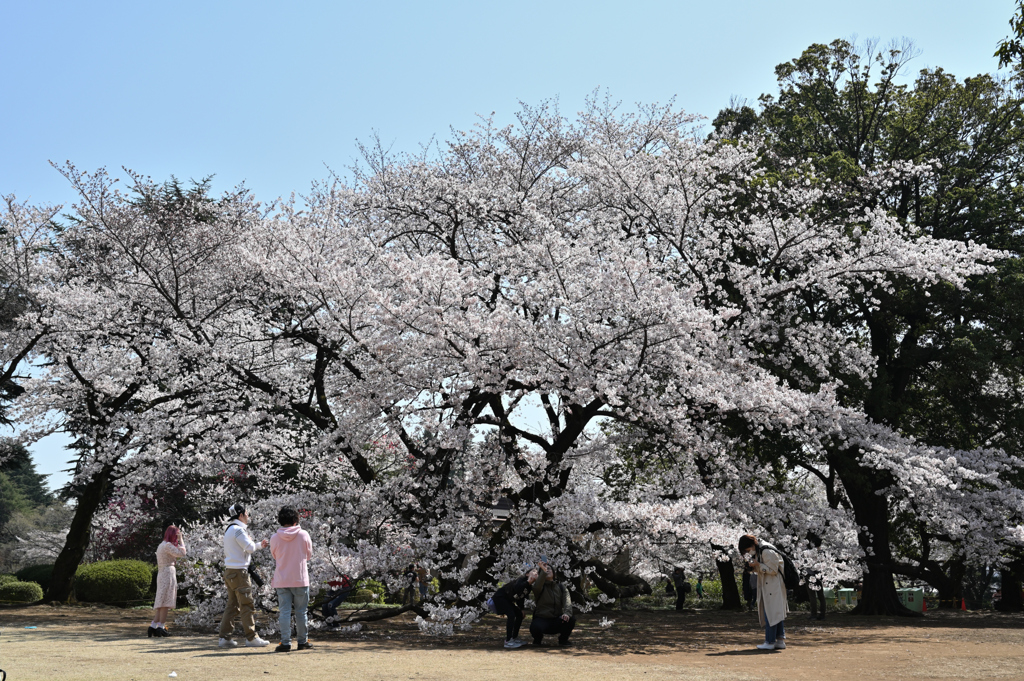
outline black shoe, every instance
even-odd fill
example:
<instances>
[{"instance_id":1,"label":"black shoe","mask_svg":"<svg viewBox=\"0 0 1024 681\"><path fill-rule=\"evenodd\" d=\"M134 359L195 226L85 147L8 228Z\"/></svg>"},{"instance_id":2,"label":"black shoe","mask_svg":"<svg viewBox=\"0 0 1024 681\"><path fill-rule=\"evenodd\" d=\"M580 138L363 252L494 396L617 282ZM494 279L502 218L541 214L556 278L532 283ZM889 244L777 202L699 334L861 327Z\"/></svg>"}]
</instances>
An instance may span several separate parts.
<instances>
[{"instance_id":1,"label":"black shoe","mask_svg":"<svg viewBox=\"0 0 1024 681\"><path fill-rule=\"evenodd\" d=\"M536 638L532 641L532 645L535 647L542 647L542 639L536 639Z\"/></svg>"},{"instance_id":2,"label":"black shoe","mask_svg":"<svg viewBox=\"0 0 1024 681\"><path fill-rule=\"evenodd\" d=\"M164 637L169 637L171 636L165 628L161 627L156 630L155 636Z\"/></svg>"},{"instance_id":3,"label":"black shoe","mask_svg":"<svg viewBox=\"0 0 1024 681\"><path fill-rule=\"evenodd\" d=\"M275 648L275 652L291 652L291 644L280 644Z\"/></svg>"},{"instance_id":4,"label":"black shoe","mask_svg":"<svg viewBox=\"0 0 1024 681\"><path fill-rule=\"evenodd\" d=\"M308 650L313 648L312 644L307 641L308 642L302 642L298 643L297 648L299 650Z\"/></svg>"},{"instance_id":5,"label":"black shoe","mask_svg":"<svg viewBox=\"0 0 1024 681\"><path fill-rule=\"evenodd\" d=\"M153 638L151 637L158 636L159 636L159 634L155 632L158 630L154 627L150 626L148 629L148 637Z\"/></svg>"},{"instance_id":6,"label":"black shoe","mask_svg":"<svg viewBox=\"0 0 1024 681\"><path fill-rule=\"evenodd\" d=\"M573 643L567 640L564 641L559 639L558 644L561 647L572 647Z\"/></svg>"}]
</instances>

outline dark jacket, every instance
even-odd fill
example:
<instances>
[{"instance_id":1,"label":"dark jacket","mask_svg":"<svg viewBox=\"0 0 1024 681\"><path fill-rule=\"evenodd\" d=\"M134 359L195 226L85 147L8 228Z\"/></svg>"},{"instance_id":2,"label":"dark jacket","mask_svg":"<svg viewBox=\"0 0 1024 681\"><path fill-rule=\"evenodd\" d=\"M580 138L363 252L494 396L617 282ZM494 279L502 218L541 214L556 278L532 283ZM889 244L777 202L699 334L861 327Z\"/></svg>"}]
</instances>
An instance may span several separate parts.
<instances>
[{"instance_id":1,"label":"dark jacket","mask_svg":"<svg viewBox=\"0 0 1024 681\"><path fill-rule=\"evenodd\" d=\"M534 617L547 618L559 618L564 615L572 616L573 612L569 591L564 585L556 581L549 581L545 573L541 571L533 585L533 595L536 606L534 612Z\"/></svg>"}]
</instances>

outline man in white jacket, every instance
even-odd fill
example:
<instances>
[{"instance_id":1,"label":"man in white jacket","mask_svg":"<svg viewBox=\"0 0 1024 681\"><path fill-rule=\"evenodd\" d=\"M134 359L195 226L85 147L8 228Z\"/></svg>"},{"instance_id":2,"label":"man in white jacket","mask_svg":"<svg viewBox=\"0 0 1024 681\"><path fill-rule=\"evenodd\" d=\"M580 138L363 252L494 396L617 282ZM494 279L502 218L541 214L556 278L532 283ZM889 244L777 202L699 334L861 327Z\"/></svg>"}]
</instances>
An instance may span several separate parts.
<instances>
[{"instance_id":1,"label":"man in white jacket","mask_svg":"<svg viewBox=\"0 0 1024 681\"><path fill-rule=\"evenodd\" d=\"M739 550L757 577L757 601L760 624L765 628L765 642L756 646L760 650L780 650L786 648L784 622L788 609L787 591L783 576L784 572L784 563L781 553L771 544L759 541L757 537L748 534L740 537L738 544Z\"/></svg>"},{"instance_id":2,"label":"man in white jacket","mask_svg":"<svg viewBox=\"0 0 1024 681\"><path fill-rule=\"evenodd\" d=\"M270 642L261 638L255 632L255 608L252 593L252 586L248 570L251 554L259 548L268 546L268 540L263 540L259 545L251 539L247 532L246 527L250 521L250 517L243 504L234 504L229 509L229 515L232 519L226 530L224 537L225 565L224 578L228 592L228 600L221 622L219 636L219 646L227 648L237 646L236 642L231 638L235 620L239 615L246 639L246 647L266 647Z\"/></svg>"}]
</instances>

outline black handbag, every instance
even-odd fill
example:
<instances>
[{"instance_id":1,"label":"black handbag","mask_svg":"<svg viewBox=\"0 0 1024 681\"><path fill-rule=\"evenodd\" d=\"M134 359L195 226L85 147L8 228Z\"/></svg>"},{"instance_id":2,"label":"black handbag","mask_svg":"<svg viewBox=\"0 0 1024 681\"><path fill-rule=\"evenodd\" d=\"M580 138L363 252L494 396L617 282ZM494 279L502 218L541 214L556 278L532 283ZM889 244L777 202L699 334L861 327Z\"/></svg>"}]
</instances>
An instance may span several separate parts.
<instances>
[{"instance_id":1,"label":"black handbag","mask_svg":"<svg viewBox=\"0 0 1024 681\"><path fill-rule=\"evenodd\" d=\"M252 582L258 587L262 587L266 584L255 567L251 562L247 568L249 574Z\"/></svg>"}]
</instances>

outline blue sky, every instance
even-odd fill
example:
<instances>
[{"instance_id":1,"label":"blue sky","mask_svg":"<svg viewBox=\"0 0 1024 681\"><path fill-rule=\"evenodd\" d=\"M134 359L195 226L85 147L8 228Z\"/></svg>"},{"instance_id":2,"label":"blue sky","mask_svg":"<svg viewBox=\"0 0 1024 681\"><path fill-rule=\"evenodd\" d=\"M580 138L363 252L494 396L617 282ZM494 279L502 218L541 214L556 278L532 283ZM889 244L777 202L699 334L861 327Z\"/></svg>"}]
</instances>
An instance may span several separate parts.
<instances>
[{"instance_id":1,"label":"blue sky","mask_svg":"<svg viewBox=\"0 0 1024 681\"><path fill-rule=\"evenodd\" d=\"M494 113L499 122L510 121L520 101L534 104L557 96L564 113L579 111L587 94L600 87L625 104L675 101L687 111L713 117L733 96L750 98L774 90L774 65L798 56L809 44L843 38L913 39L921 52L909 72L936 65L962 77L995 70L995 44L1007 34L1013 0L891 0L698 3L645 0L626 2L290 2L52 2L4 2L0 46L3 81L0 100L0 192L41 203L66 203L72 198L65 181L48 163L70 160L83 169L128 167L158 179L216 176L215 185L224 189L243 181L264 200L302 191L331 168L341 171L356 158L355 140L369 138L375 131L396 150L417 151L419 145L472 125L476 115ZM62 484L64 455L57 437L34 447L41 472L55 474L50 484Z\"/></svg>"}]
</instances>

